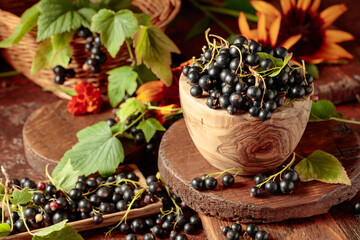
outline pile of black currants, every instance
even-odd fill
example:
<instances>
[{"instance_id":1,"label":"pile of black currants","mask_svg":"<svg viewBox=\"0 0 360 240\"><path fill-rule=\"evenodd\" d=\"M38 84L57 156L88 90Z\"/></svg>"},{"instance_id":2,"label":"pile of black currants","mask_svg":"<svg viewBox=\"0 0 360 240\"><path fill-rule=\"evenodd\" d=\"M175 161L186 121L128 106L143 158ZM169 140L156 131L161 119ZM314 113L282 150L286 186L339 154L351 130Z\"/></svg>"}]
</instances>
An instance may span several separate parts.
<instances>
[{"instance_id":1,"label":"pile of black currants","mask_svg":"<svg viewBox=\"0 0 360 240\"><path fill-rule=\"evenodd\" d=\"M259 174L255 175L254 179L254 183L257 185L250 188L250 195L253 197L260 197L261 195L261 188L264 188L266 192L270 193L271 194L279 194L277 193L287 194L291 193L294 189L295 185L295 183L299 181L299 176L296 170L291 169L287 169L283 174L282 178L279 182L275 180L276 176L267 178L264 174Z\"/></svg>"},{"instance_id":2,"label":"pile of black currants","mask_svg":"<svg viewBox=\"0 0 360 240\"><path fill-rule=\"evenodd\" d=\"M232 227L225 226L221 228L222 233L226 238L228 240L238 240L242 234L242 226L238 223L234 223L230 226ZM245 236L245 234L256 240L266 240L269 238L269 234L265 231L263 230L259 230L258 226L254 224L249 224L246 228L244 234Z\"/></svg>"},{"instance_id":3,"label":"pile of black currants","mask_svg":"<svg viewBox=\"0 0 360 240\"><path fill-rule=\"evenodd\" d=\"M54 81L55 83L61 85L62 83L63 85L66 80L66 78L71 78L75 77L75 71L72 69L66 69L60 65L58 65L53 68L53 71L55 75Z\"/></svg>"},{"instance_id":4,"label":"pile of black currants","mask_svg":"<svg viewBox=\"0 0 360 240\"><path fill-rule=\"evenodd\" d=\"M212 176L213 174L207 175L209 174L205 174L200 177L201 178L198 177L194 178L191 183L191 186L195 189L199 191L207 190L211 190L216 188L218 184L218 182L216 178ZM228 173L226 174L224 174L222 178L222 183L224 187L230 187L234 184L235 180L234 176ZM222 174L221 172L218 174Z\"/></svg>"},{"instance_id":5,"label":"pile of black currants","mask_svg":"<svg viewBox=\"0 0 360 240\"><path fill-rule=\"evenodd\" d=\"M293 99L298 99L310 94L313 92L311 85L313 78L310 74L305 74L303 67L295 66L288 64L289 55L288 50L283 47L279 47L275 49L268 47L264 47L259 43L253 40L249 40L242 36L237 37L232 45L221 38L214 35L209 35L221 39L222 45L208 42L209 46L203 53L199 59L191 66L184 67L183 73L189 80L191 86L190 93L195 98L207 97L206 103L208 107L213 109L220 108L225 109L231 115L237 113L237 110L248 111L251 116L258 117L263 121L270 119L273 112L283 104L286 98Z\"/></svg>"}]
</instances>

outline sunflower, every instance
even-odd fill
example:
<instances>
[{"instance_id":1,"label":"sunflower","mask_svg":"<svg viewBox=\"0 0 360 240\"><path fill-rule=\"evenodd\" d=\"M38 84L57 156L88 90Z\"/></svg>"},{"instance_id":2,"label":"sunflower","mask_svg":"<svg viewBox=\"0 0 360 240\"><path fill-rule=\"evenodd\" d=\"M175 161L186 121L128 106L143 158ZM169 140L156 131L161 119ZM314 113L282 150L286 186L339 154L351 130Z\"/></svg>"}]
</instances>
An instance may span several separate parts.
<instances>
[{"instance_id":1,"label":"sunflower","mask_svg":"<svg viewBox=\"0 0 360 240\"><path fill-rule=\"evenodd\" d=\"M326 62L338 63L342 59L352 59L355 57L337 43L353 40L354 36L347 32L333 29L326 29L341 15L348 10L345 4L337 4L329 7L318 13L321 0L280 0L282 12L269 3L259 0L252 0L251 4L256 9L258 17L258 22L257 29L250 29L249 25L243 12L241 12L238 19L238 23L241 34L250 39L253 39L259 42L264 46L268 46L275 47L282 46L292 51L297 58L316 64Z\"/></svg>"}]
</instances>

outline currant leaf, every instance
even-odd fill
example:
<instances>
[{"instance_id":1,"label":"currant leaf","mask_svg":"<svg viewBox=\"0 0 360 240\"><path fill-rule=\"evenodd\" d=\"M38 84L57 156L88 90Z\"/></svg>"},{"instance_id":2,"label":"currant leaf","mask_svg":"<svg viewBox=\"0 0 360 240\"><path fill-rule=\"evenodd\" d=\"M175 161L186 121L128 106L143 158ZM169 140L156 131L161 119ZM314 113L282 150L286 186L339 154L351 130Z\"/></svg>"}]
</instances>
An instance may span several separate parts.
<instances>
[{"instance_id":1,"label":"currant leaf","mask_svg":"<svg viewBox=\"0 0 360 240\"><path fill-rule=\"evenodd\" d=\"M66 191L70 190L75 187L77 180L78 176L80 176L79 172L78 170L74 170L71 164L71 160L69 158L64 167L61 168L61 170L57 175L53 176L53 178L55 185L61 188Z\"/></svg>"},{"instance_id":2,"label":"currant leaf","mask_svg":"<svg viewBox=\"0 0 360 240\"><path fill-rule=\"evenodd\" d=\"M138 76L138 74L129 66L123 66L110 70L112 71L106 72L109 74L108 81L108 94L111 106L115 107L122 101L125 96L126 91L130 96L134 94L136 90L137 86L137 84L136 80Z\"/></svg>"},{"instance_id":3,"label":"currant leaf","mask_svg":"<svg viewBox=\"0 0 360 240\"><path fill-rule=\"evenodd\" d=\"M290 53L289 54L285 56L282 66L278 70L274 72L269 75L270 77L274 77L278 75L288 63L292 57L293 55L294 54Z\"/></svg>"},{"instance_id":4,"label":"currant leaf","mask_svg":"<svg viewBox=\"0 0 360 240\"><path fill-rule=\"evenodd\" d=\"M123 147L119 139L114 136L113 135L111 130L107 123L103 121L88 127L78 132L77 135L79 142L74 145L71 150L67 151L64 155L61 160L52 173L52 177L61 173L62 167L66 166L66 163L69 159L74 171L78 171L78 175L89 175L97 172L104 177L114 173L119 164L124 161L124 154Z\"/></svg>"},{"instance_id":5,"label":"currant leaf","mask_svg":"<svg viewBox=\"0 0 360 240\"><path fill-rule=\"evenodd\" d=\"M320 121L325 121L327 120L335 114L335 106L331 101L325 100L320 100L317 102L313 102L312 105L310 117L309 121L311 122Z\"/></svg>"},{"instance_id":6,"label":"currant leaf","mask_svg":"<svg viewBox=\"0 0 360 240\"><path fill-rule=\"evenodd\" d=\"M158 27L152 25L150 26L144 26L139 29L133 36L134 41L133 44L135 48L136 58L138 65L143 63L149 68L168 86L170 86L172 81L172 72L170 67L171 63L171 52L180 53L180 51L177 47Z\"/></svg>"},{"instance_id":7,"label":"currant leaf","mask_svg":"<svg viewBox=\"0 0 360 240\"><path fill-rule=\"evenodd\" d=\"M19 43L24 36L26 34L32 30L36 25L38 20L39 15L38 4L35 4L24 12L21 17L21 21L16 27L12 35L8 38L0 42L0 48L6 48Z\"/></svg>"},{"instance_id":8,"label":"currant leaf","mask_svg":"<svg viewBox=\"0 0 360 240\"><path fill-rule=\"evenodd\" d=\"M7 223L1 223L0 226L0 238L8 236L11 232L11 228L9 224Z\"/></svg>"},{"instance_id":9,"label":"currant leaf","mask_svg":"<svg viewBox=\"0 0 360 240\"><path fill-rule=\"evenodd\" d=\"M101 9L97 14L93 16L92 20L91 29L94 32L100 33L101 39L104 45L107 49L111 56L114 58L120 49L124 42L126 37L130 37L137 31L138 27L138 22L135 16L132 11L126 9L115 12L111 10L107 9Z\"/></svg>"},{"instance_id":10,"label":"currant leaf","mask_svg":"<svg viewBox=\"0 0 360 240\"><path fill-rule=\"evenodd\" d=\"M13 194L11 201L12 204L17 205L22 205L26 204L32 200L33 194L29 192L29 188L27 187L19 191L14 191Z\"/></svg>"},{"instance_id":11,"label":"currant leaf","mask_svg":"<svg viewBox=\"0 0 360 240\"><path fill-rule=\"evenodd\" d=\"M135 98L133 98L135 97L127 99L123 104L120 105L120 109L118 110L117 115L120 119L121 122L123 122L129 117L133 115L136 115L140 113L144 113L146 110L146 106Z\"/></svg>"},{"instance_id":12,"label":"currant leaf","mask_svg":"<svg viewBox=\"0 0 360 240\"><path fill-rule=\"evenodd\" d=\"M63 221L53 225L47 227L40 231L35 233L32 239L33 240L60 240L64 239L79 240L83 240L82 236L72 227L65 223L69 220L63 220Z\"/></svg>"},{"instance_id":13,"label":"currant leaf","mask_svg":"<svg viewBox=\"0 0 360 240\"><path fill-rule=\"evenodd\" d=\"M160 122L154 118L149 118L145 120L143 120L138 124L137 129L141 129L144 134L146 141L149 142L156 132L157 131L166 131L166 129L162 126Z\"/></svg>"},{"instance_id":14,"label":"currant leaf","mask_svg":"<svg viewBox=\"0 0 360 240\"><path fill-rule=\"evenodd\" d=\"M135 16L137 18L138 22L139 25L148 26L150 25L151 20L151 16L147 14L141 13L136 13Z\"/></svg>"},{"instance_id":15,"label":"currant leaf","mask_svg":"<svg viewBox=\"0 0 360 240\"><path fill-rule=\"evenodd\" d=\"M311 154L306 158L302 159L295 167L295 169L299 174L301 181L310 181L315 180L327 183L340 183L348 185L351 185L351 182L344 168L336 157L330 154L320 150L317 150Z\"/></svg>"}]
</instances>

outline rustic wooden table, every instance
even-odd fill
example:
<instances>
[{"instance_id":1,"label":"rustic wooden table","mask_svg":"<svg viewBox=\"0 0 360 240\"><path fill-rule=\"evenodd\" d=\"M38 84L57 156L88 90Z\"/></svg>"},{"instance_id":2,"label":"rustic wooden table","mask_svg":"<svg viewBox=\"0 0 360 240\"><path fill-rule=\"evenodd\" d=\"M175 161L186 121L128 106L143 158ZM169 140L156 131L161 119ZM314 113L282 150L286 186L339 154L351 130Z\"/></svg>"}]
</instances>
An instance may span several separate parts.
<instances>
[{"instance_id":1,"label":"rustic wooden table","mask_svg":"<svg viewBox=\"0 0 360 240\"><path fill-rule=\"evenodd\" d=\"M43 92L42 89L21 75L9 77L0 78L0 165L3 165L8 171L11 177L15 177L19 178L26 176L35 180L41 180L39 175L35 172L27 162L25 158L22 139L22 128L24 123L27 118L33 111L46 104L55 102L59 98L48 92ZM353 206L355 202L360 200L359 194L352 200L339 205L332 208L329 213L314 217L298 220L291 220L278 224L268 224L264 226L269 232L273 239L360 239L360 221L358 217L353 214ZM336 23L344 29L351 32L357 37L357 41L348 47L357 46L351 49L356 57L356 61L360 59L360 49L358 45L360 42L360 29L356 28L357 12L360 6L360 1L345 1L349 6L349 13ZM184 35L184 24L188 24L189 21L183 22L181 21L170 26L168 32L173 39L181 46L186 59L199 53L191 51L204 43L191 44L189 43L180 44L181 40ZM360 103L355 101L337 106L337 110L343 112L345 118L350 119L360 120ZM98 229L80 233L86 239L105 239L104 233L106 229ZM0 73L12 69L0 58ZM332 78L331 66L326 68L331 69L321 72L321 78ZM188 237L190 239L206 239L206 234L202 232L197 235ZM123 235L115 234L106 239L124 239ZM360 135L360 125L352 125L351 128ZM331 0L333 1L322 1L327 5L331 5L340 1ZM191 20L198 17L194 15Z\"/></svg>"}]
</instances>

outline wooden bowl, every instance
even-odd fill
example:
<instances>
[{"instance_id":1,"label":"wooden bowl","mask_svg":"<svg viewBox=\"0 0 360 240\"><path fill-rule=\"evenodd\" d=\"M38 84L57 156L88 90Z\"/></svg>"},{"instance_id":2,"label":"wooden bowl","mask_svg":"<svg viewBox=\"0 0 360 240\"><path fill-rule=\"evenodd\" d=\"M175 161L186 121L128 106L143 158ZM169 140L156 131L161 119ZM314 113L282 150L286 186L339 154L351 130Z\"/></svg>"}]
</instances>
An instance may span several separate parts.
<instances>
[{"instance_id":1,"label":"wooden bowl","mask_svg":"<svg viewBox=\"0 0 360 240\"><path fill-rule=\"evenodd\" d=\"M182 75L180 78L180 99L187 128L195 145L203 157L212 165L217 168L222 170L232 168L242 168L241 175L253 175L262 172L266 172L274 169L283 163L290 155L298 144L307 124L309 117L312 103L309 97L305 99L295 101L287 105L282 106L272 113L271 119L264 122L246 112L242 111L234 115L229 115L225 110L219 109L211 109L206 105L207 93L201 98L195 98L190 95L190 85L186 76Z\"/></svg>"}]
</instances>

